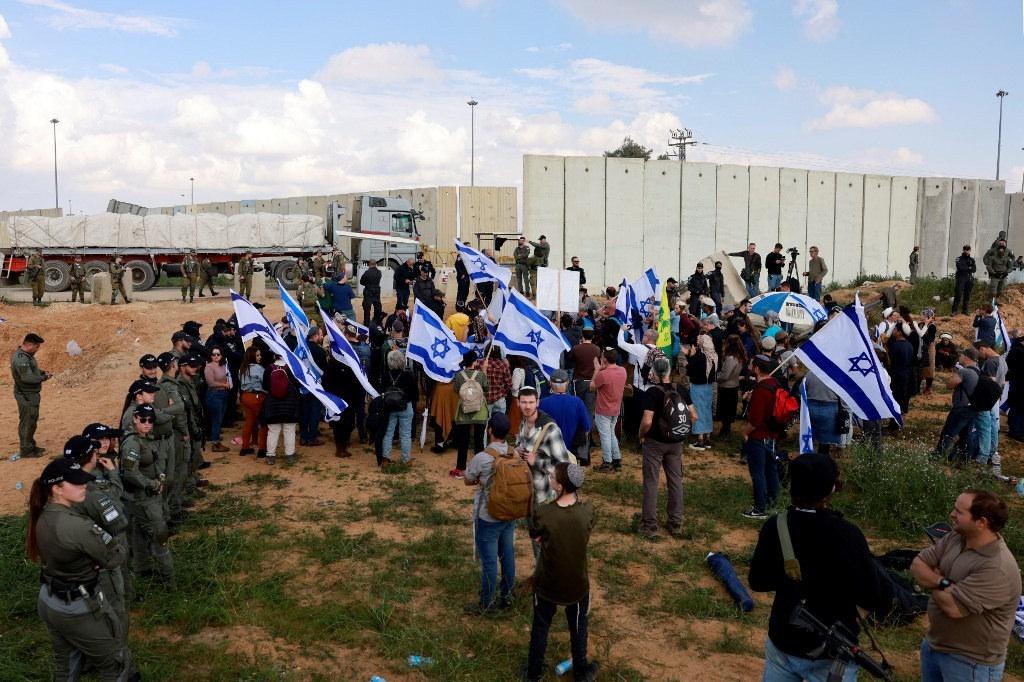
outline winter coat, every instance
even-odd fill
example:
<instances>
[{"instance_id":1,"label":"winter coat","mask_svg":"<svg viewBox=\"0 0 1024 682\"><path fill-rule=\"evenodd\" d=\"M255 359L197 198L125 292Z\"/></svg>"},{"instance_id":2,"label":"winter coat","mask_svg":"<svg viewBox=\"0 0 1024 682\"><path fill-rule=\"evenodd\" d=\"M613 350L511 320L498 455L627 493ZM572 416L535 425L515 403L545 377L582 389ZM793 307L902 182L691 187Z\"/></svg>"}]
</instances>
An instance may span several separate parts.
<instances>
[{"instance_id":1,"label":"winter coat","mask_svg":"<svg viewBox=\"0 0 1024 682\"><path fill-rule=\"evenodd\" d=\"M283 398L275 398L270 391L272 373L278 365L274 365L264 373L263 387L267 393L262 408L261 421L267 424L290 423L298 423L300 416L300 396L297 382L286 365L282 367L289 375L289 383L287 395Z\"/></svg>"}]
</instances>

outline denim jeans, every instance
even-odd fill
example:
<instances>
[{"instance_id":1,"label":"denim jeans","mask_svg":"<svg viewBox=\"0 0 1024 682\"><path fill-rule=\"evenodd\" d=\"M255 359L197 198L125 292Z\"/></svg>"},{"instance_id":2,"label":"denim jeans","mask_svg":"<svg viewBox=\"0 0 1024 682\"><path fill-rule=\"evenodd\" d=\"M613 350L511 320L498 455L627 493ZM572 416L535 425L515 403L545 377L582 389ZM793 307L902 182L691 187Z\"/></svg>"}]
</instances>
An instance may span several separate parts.
<instances>
[{"instance_id":1,"label":"denim jeans","mask_svg":"<svg viewBox=\"0 0 1024 682\"><path fill-rule=\"evenodd\" d=\"M499 412L505 414L507 413L507 399L503 397L492 403L488 404L488 417L492 416L495 412Z\"/></svg>"},{"instance_id":2,"label":"denim jeans","mask_svg":"<svg viewBox=\"0 0 1024 682\"><path fill-rule=\"evenodd\" d=\"M410 295L410 290L409 286L400 286L395 288L396 300L396 305L407 307Z\"/></svg>"},{"instance_id":3,"label":"denim jeans","mask_svg":"<svg viewBox=\"0 0 1024 682\"><path fill-rule=\"evenodd\" d=\"M538 681L541 677L551 622L558 608L557 604L546 600L534 594L533 618L529 648L527 678ZM564 606L570 639L574 679L582 679L588 666L587 656L588 622L590 598L588 593L580 602Z\"/></svg>"},{"instance_id":4,"label":"denim jeans","mask_svg":"<svg viewBox=\"0 0 1024 682\"><path fill-rule=\"evenodd\" d=\"M790 655L781 651L771 642L770 638L766 638L765 651L765 666L762 678L762 682L802 682L806 680L810 682L824 682L828 679L833 660L814 660ZM846 666L842 678L843 682L855 682L859 668L851 664Z\"/></svg>"},{"instance_id":5,"label":"denim jeans","mask_svg":"<svg viewBox=\"0 0 1024 682\"><path fill-rule=\"evenodd\" d=\"M211 442L216 443L221 443L221 426L227 407L227 403L229 391L225 389L208 389L205 398L205 404L209 412L210 425L211 429L210 438Z\"/></svg>"},{"instance_id":6,"label":"denim jeans","mask_svg":"<svg viewBox=\"0 0 1024 682\"><path fill-rule=\"evenodd\" d=\"M822 285L821 282L808 281L807 287L807 291L808 295L816 301L820 302Z\"/></svg>"},{"instance_id":7,"label":"denim jeans","mask_svg":"<svg viewBox=\"0 0 1024 682\"><path fill-rule=\"evenodd\" d=\"M760 440L749 438L743 444L743 451L746 456L749 474L751 478L753 493L753 506L755 511L763 512L776 501L779 489L778 469L776 463L774 440Z\"/></svg>"},{"instance_id":8,"label":"denim jeans","mask_svg":"<svg viewBox=\"0 0 1024 682\"><path fill-rule=\"evenodd\" d=\"M777 275L769 274L767 277L767 286L769 291L777 291L781 284L783 278L781 274Z\"/></svg>"},{"instance_id":9,"label":"denim jeans","mask_svg":"<svg viewBox=\"0 0 1024 682\"><path fill-rule=\"evenodd\" d=\"M497 574L499 557L501 565L501 574L500 595L502 600L510 598L515 584L515 558L514 537L515 521L489 522L477 517L475 531L475 541L481 564L481 580L480 603L481 607L491 607L495 602L495 592L497 584Z\"/></svg>"},{"instance_id":10,"label":"denim jeans","mask_svg":"<svg viewBox=\"0 0 1024 682\"><path fill-rule=\"evenodd\" d=\"M955 406L950 409L941 432L940 440L937 449L938 456L950 458L956 440L961 432L966 428L971 429L967 439L969 453L975 449L976 435L973 425L976 413L968 406Z\"/></svg>"},{"instance_id":11,"label":"denim jeans","mask_svg":"<svg viewBox=\"0 0 1024 682\"><path fill-rule=\"evenodd\" d=\"M305 442L311 442L317 439L319 423L321 419L323 407L319 400L314 396L310 394L300 396L300 441Z\"/></svg>"},{"instance_id":12,"label":"denim jeans","mask_svg":"<svg viewBox=\"0 0 1024 682\"><path fill-rule=\"evenodd\" d=\"M992 439L992 426L994 422L993 416L991 410L974 412L974 427L977 438L978 447L976 461L981 464L987 464L991 458L994 449Z\"/></svg>"},{"instance_id":13,"label":"denim jeans","mask_svg":"<svg viewBox=\"0 0 1024 682\"><path fill-rule=\"evenodd\" d=\"M927 640L923 640L920 649L921 673L921 682L998 682L1002 681L1006 661L997 665L989 665L977 664L962 656L936 651L930 647Z\"/></svg>"},{"instance_id":14,"label":"denim jeans","mask_svg":"<svg viewBox=\"0 0 1024 682\"><path fill-rule=\"evenodd\" d=\"M747 292L749 297L752 298L758 295L759 291L759 279L758 280L745 282Z\"/></svg>"},{"instance_id":15,"label":"denim jeans","mask_svg":"<svg viewBox=\"0 0 1024 682\"><path fill-rule=\"evenodd\" d=\"M595 415L595 422L600 439L603 461L609 464L621 461L621 454L618 441L615 432L615 427L618 419L618 415L613 416Z\"/></svg>"},{"instance_id":16,"label":"denim jeans","mask_svg":"<svg viewBox=\"0 0 1024 682\"><path fill-rule=\"evenodd\" d=\"M409 462L412 443L413 407L410 401L402 411L390 412L384 436L383 447L386 457L390 460L393 440L397 426L401 451L401 462Z\"/></svg>"}]
</instances>

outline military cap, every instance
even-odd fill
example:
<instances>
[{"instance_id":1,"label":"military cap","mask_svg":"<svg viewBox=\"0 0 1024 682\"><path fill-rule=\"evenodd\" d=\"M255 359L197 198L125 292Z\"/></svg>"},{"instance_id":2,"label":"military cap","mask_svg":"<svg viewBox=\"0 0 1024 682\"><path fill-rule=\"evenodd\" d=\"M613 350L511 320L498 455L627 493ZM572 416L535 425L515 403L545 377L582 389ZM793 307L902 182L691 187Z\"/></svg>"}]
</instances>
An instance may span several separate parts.
<instances>
[{"instance_id":1,"label":"military cap","mask_svg":"<svg viewBox=\"0 0 1024 682\"><path fill-rule=\"evenodd\" d=\"M176 343L181 340L187 340L191 341L193 338L191 335L184 331L177 331L172 334L171 341L172 343Z\"/></svg>"},{"instance_id":2,"label":"military cap","mask_svg":"<svg viewBox=\"0 0 1024 682\"><path fill-rule=\"evenodd\" d=\"M96 440L104 438L116 438L119 434L119 430L113 428L101 423L91 423L83 429L82 435L91 439Z\"/></svg>"},{"instance_id":3,"label":"military cap","mask_svg":"<svg viewBox=\"0 0 1024 682\"><path fill-rule=\"evenodd\" d=\"M173 364L178 361L178 358L173 354L169 352L163 352L156 359L161 370L165 371Z\"/></svg>"},{"instance_id":4,"label":"military cap","mask_svg":"<svg viewBox=\"0 0 1024 682\"><path fill-rule=\"evenodd\" d=\"M142 418L155 418L156 412L152 405L137 405L134 411L134 416Z\"/></svg>"},{"instance_id":5,"label":"military cap","mask_svg":"<svg viewBox=\"0 0 1024 682\"><path fill-rule=\"evenodd\" d=\"M93 452L99 448L100 444L95 439L80 435L76 435L67 440L63 449L63 456L72 461L78 461L87 457Z\"/></svg>"},{"instance_id":6,"label":"military cap","mask_svg":"<svg viewBox=\"0 0 1024 682\"><path fill-rule=\"evenodd\" d=\"M197 354L191 354L187 356L185 363L186 364L193 367L202 367L205 363L205 359L201 355Z\"/></svg>"},{"instance_id":7,"label":"military cap","mask_svg":"<svg viewBox=\"0 0 1024 682\"><path fill-rule=\"evenodd\" d=\"M145 354L140 358L138 362L139 366L145 368L149 369L156 368L158 365L157 357L152 354Z\"/></svg>"},{"instance_id":8,"label":"military cap","mask_svg":"<svg viewBox=\"0 0 1024 682\"><path fill-rule=\"evenodd\" d=\"M45 467L40 476L40 481L47 486L55 485L65 481L77 485L83 485L94 480L93 476L81 469L80 465L62 457L54 459Z\"/></svg>"},{"instance_id":9,"label":"military cap","mask_svg":"<svg viewBox=\"0 0 1024 682\"><path fill-rule=\"evenodd\" d=\"M156 385L148 381L139 379L132 383L129 389L129 394L133 397L143 392L148 393L156 393L160 390Z\"/></svg>"}]
</instances>

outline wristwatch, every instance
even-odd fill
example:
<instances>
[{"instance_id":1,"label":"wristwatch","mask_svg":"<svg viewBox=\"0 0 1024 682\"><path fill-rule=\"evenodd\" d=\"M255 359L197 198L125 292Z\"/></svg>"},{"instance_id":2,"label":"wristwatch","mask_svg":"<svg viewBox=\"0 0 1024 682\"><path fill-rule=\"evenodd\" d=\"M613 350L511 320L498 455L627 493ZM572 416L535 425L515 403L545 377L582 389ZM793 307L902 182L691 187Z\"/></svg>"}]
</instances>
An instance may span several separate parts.
<instances>
[{"instance_id":1,"label":"wristwatch","mask_svg":"<svg viewBox=\"0 0 1024 682\"><path fill-rule=\"evenodd\" d=\"M938 583L937 588L939 590L945 590L954 583L947 578L943 577Z\"/></svg>"}]
</instances>

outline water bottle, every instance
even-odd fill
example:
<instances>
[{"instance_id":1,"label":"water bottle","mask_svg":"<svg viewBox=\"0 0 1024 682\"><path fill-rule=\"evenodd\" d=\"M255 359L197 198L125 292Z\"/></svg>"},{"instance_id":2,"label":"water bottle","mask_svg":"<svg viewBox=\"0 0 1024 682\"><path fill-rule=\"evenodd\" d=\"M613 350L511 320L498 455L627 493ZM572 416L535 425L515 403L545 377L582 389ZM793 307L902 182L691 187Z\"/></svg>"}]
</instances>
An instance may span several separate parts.
<instances>
[{"instance_id":1,"label":"water bottle","mask_svg":"<svg viewBox=\"0 0 1024 682\"><path fill-rule=\"evenodd\" d=\"M24 488L23 482L19 481L15 483L15 489L20 491Z\"/></svg>"},{"instance_id":2,"label":"water bottle","mask_svg":"<svg viewBox=\"0 0 1024 682\"><path fill-rule=\"evenodd\" d=\"M11 462L13 462L17 461L21 458L20 454L16 453L9 458Z\"/></svg>"},{"instance_id":3,"label":"water bottle","mask_svg":"<svg viewBox=\"0 0 1024 682\"><path fill-rule=\"evenodd\" d=\"M428 666L432 664L433 660L428 657L417 655L410 655L407 660L409 667L415 667Z\"/></svg>"},{"instance_id":4,"label":"water bottle","mask_svg":"<svg viewBox=\"0 0 1024 682\"><path fill-rule=\"evenodd\" d=\"M386 681L383 677L376 675L374 675L370 680L370 682L386 682Z\"/></svg>"},{"instance_id":5,"label":"water bottle","mask_svg":"<svg viewBox=\"0 0 1024 682\"><path fill-rule=\"evenodd\" d=\"M555 671L558 676L562 676L568 672L572 669L572 659L570 658L565 660L564 660L556 665Z\"/></svg>"},{"instance_id":6,"label":"water bottle","mask_svg":"<svg viewBox=\"0 0 1024 682\"><path fill-rule=\"evenodd\" d=\"M1024 498L1024 478L1020 479L1015 488L1017 495Z\"/></svg>"}]
</instances>

